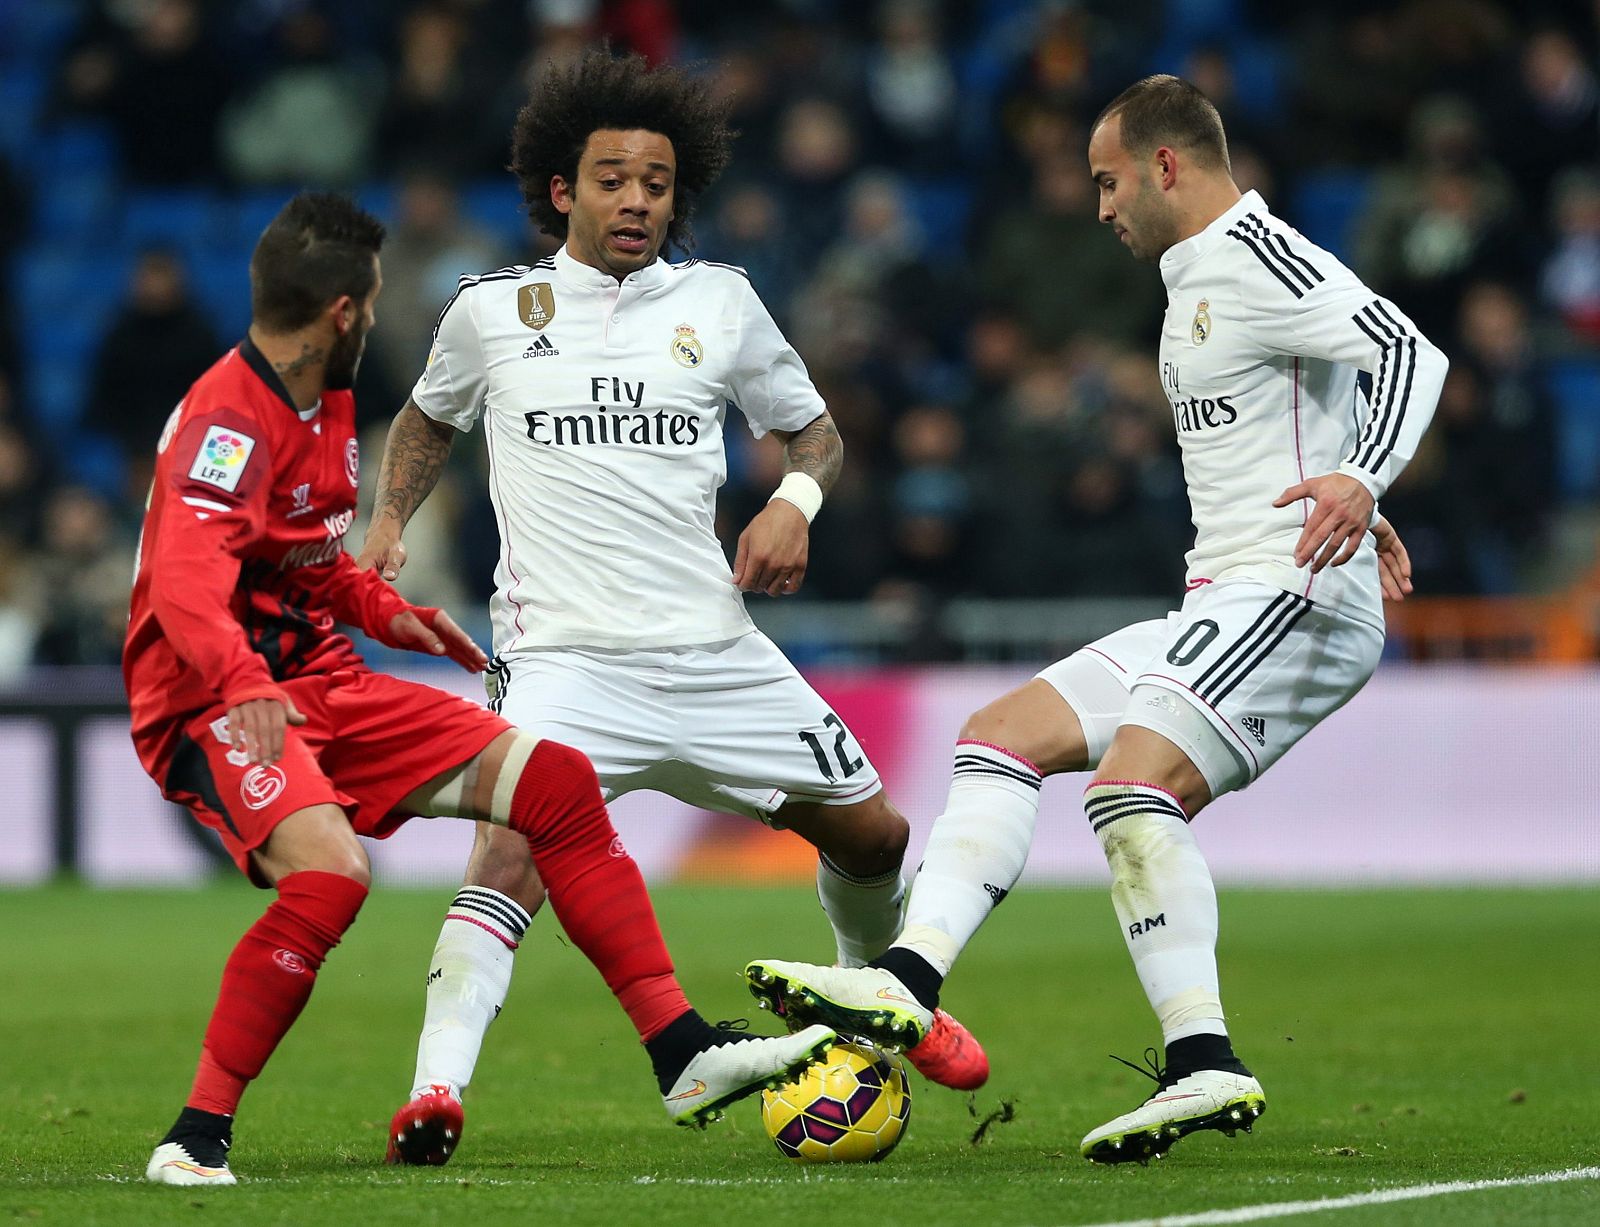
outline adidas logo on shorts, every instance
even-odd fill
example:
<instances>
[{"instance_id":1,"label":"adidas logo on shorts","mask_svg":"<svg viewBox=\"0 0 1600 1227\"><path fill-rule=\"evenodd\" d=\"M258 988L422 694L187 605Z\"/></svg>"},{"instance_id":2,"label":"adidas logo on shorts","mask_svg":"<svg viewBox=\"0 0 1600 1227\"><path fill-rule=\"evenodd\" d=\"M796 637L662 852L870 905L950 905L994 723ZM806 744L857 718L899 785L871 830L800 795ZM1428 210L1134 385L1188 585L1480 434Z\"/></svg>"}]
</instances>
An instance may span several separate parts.
<instances>
[{"instance_id":1,"label":"adidas logo on shorts","mask_svg":"<svg viewBox=\"0 0 1600 1227\"><path fill-rule=\"evenodd\" d=\"M1254 716L1240 717L1240 723L1249 734L1263 747L1265 746L1265 722L1263 718Z\"/></svg>"}]
</instances>

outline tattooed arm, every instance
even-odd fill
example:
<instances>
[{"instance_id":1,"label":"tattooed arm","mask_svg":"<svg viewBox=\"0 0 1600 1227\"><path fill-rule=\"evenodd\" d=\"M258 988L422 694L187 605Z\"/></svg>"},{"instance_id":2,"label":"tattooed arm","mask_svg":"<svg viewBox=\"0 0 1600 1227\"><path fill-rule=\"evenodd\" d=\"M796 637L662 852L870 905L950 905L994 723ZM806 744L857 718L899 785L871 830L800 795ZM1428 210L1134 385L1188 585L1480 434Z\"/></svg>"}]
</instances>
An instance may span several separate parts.
<instances>
[{"instance_id":1,"label":"tattooed arm","mask_svg":"<svg viewBox=\"0 0 1600 1227\"><path fill-rule=\"evenodd\" d=\"M733 571L734 584L742 591L761 591L771 595L793 595L802 585L807 568L809 548L809 515L785 497L774 497L751 522L739 539ZM808 425L794 432L775 430L770 432L785 444L784 475L802 474L812 479L824 495L833 487L843 466L843 443L832 417L825 411Z\"/></svg>"},{"instance_id":2,"label":"tattooed arm","mask_svg":"<svg viewBox=\"0 0 1600 1227\"><path fill-rule=\"evenodd\" d=\"M407 559L401 536L410 518L435 487L452 447L456 430L448 424L433 421L409 399L390 427L381 464L372 518L357 564L362 570L377 565L386 579L394 580Z\"/></svg>"},{"instance_id":3,"label":"tattooed arm","mask_svg":"<svg viewBox=\"0 0 1600 1227\"><path fill-rule=\"evenodd\" d=\"M808 425L796 432L772 431L783 442L785 450L784 473L800 472L814 479L825 495L830 491L841 472L844 454L843 443L831 414L825 411Z\"/></svg>"}]
</instances>

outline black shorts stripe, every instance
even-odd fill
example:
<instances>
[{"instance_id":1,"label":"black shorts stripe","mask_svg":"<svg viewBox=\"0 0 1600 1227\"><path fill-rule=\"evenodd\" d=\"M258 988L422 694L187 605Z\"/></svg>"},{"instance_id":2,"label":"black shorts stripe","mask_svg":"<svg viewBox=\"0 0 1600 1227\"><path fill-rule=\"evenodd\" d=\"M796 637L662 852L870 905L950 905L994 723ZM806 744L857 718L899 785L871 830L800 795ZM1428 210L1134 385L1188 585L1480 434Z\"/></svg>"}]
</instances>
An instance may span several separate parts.
<instances>
[{"instance_id":1,"label":"black shorts stripe","mask_svg":"<svg viewBox=\"0 0 1600 1227\"><path fill-rule=\"evenodd\" d=\"M1037 790L1041 788L1041 781L1036 777L1030 777L1022 773L1014 773L989 764L981 765L958 766L952 774L956 776L981 775L990 775L1023 783Z\"/></svg>"},{"instance_id":2,"label":"black shorts stripe","mask_svg":"<svg viewBox=\"0 0 1600 1227\"><path fill-rule=\"evenodd\" d=\"M500 714L510 685L512 676L509 661L497 654L486 668L485 675L486 688L491 678L495 683L490 691L487 705L491 711Z\"/></svg>"},{"instance_id":3,"label":"black shorts stripe","mask_svg":"<svg viewBox=\"0 0 1600 1227\"><path fill-rule=\"evenodd\" d=\"M1262 625L1293 600L1292 594L1280 591L1267 605L1243 634L1236 638L1194 683L1195 690L1200 693L1220 671L1225 672L1238 655L1247 651Z\"/></svg>"},{"instance_id":4,"label":"black shorts stripe","mask_svg":"<svg viewBox=\"0 0 1600 1227\"><path fill-rule=\"evenodd\" d=\"M222 819L236 839L240 833L220 795L209 762L200 746L185 733L179 740L169 765L163 789L168 796L176 798L185 795L194 797Z\"/></svg>"},{"instance_id":5,"label":"black shorts stripe","mask_svg":"<svg viewBox=\"0 0 1600 1227\"><path fill-rule=\"evenodd\" d=\"M1298 266L1313 280L1305 283L1308 289L1315 283L1322 283L1325 279L1318 269L1291 247L1286 236L1268 227L1258 215L1252 213L1247 215L1248 220L1254 224L1256 233L1278 251L1291 268Z\"/></svg>"},{"instance_id":6,"label":"black shorts stripe","mask_svg":"<svg viewBox=\"0 0 1600 1227\"><path fill-rule=\"evenodd\" d=\"M1275 256L1269 256L1254 236L1243 233L1237 229L1229 229L1226 233L1231 237L1245 244L1256 257L1297 299L1304 297L1304 291L1275 261Z\"/></svg>"},{"instance_id":7,"label":"black shorts stripe","mask_svg":"<svg viewBox=\"0 0 1600 1227\"><path fill-rule=\"evenodd\" d=\"M1221 689L1213 688L1213 693L1202 696L1214 706L1219 704L1279 646L1298 622L1312 607L1312 603L1304 598L1294 597L1295 605L1289 613L1276 619L1264 638L1265 642L1251 659L1235 670L1223 685L1223 679L1217 679Z\"/></svg>"}]
</instances>

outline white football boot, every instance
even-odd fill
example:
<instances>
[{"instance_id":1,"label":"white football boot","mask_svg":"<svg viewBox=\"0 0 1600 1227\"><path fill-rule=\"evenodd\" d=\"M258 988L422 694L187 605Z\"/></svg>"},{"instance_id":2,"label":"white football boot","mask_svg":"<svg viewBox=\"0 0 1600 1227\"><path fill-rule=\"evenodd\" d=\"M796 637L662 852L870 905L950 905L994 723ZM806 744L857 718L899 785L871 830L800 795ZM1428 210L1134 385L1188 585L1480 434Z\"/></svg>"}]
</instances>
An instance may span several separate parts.
<instances>
[{"instance_id":1,"label":"white football boot","mask_svg":"<svg viewBox=\"0 0 1600 1227\"><path fill-rule=\"evenodd\" d=\"M1238 1131L1250 1132L1256 1119L1265 1112L1266 1102L1261 1084L1250 1073L1219 1070L1198 1070L1173 1079L1160 1072L1156 1092L1136 1109L1112 1120L1085 1136L1080 1147L1083 1157L1097 1163L1143 1162L1163 1156L1177 1140L1197 1130L1212 1129L1231 1137Z\"/></svg>"},{"instance_id":2,"label":"white football boot","mask_svg":"<svg viewBox=\"0 0 1600 1227\"><path fill-rule=\"evenodd\" d=\"M821 1059L838 1038L833 1030L824 1026L812 1026L785 1036L755 1036L733 1039L702 1050L691 1059L662 1099L671 1121L680 1125L704 1125L721 1117L721 1109L764 1088L774 1088L797 1078L804 1070Z\"/></svg>"},{"instance_id":3,"label":"white football boot","mask_svg":"<svg viewBox=\"0 0 1600 1227\"><path fill-rule=\"evenodd\" d=\"M208 1139L191 1139L186 1142L172 1141L163 1142L155 1150L147 1166L146 1180L156 1183L183 1186L231 1186L237 1183L226 1162L226 1148L217 1146Z\"/></svg>"},{"instance_id":4,"label":"white football boot","mask_svg":"<svg viewBox=\"0 0 1600 1227\"><path fill-rule=\"evenodd\" d=\"M845 968L775 960L757 960L746 965L745 976L750 990L763 1008L803 1022L821 1022L848 1036L861 1038L894 1053L918 1045L934 1027L934 1010L922 1005L898 978L888 971L875 967Z\"/></svg>"}]
</instances>

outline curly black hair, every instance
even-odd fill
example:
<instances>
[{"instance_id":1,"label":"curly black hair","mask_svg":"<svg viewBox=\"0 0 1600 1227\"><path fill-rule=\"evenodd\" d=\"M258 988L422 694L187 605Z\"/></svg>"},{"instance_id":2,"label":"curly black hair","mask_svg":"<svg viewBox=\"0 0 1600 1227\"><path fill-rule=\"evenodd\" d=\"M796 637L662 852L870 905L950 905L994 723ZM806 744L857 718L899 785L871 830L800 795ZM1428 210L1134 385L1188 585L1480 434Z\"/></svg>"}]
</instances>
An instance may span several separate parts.
<instances>
[{"instance_id":1,"label":"curly black hair","mask_svg":"<svg viewBox=\"0 0 1600 1227\"><path fill-rule=\"evenodd\" d=\"M665 136L672 143L677 165L674 193L674 215L666 239L686 251L694 247L690 222L699 196L715 182L729 160L734 133L728 126L728 106L713 97L707 84L674 67L651 67L639 55L615 56L606 48L597 48L567 67L552 66L519 113L513 132L510 170L517 178L528 214L541 231L565 239L569 220L550 200L550 183L554 175L574 184L581 156L592 133L600 129L645 130Z\"/></svg>"}]
</instances>

